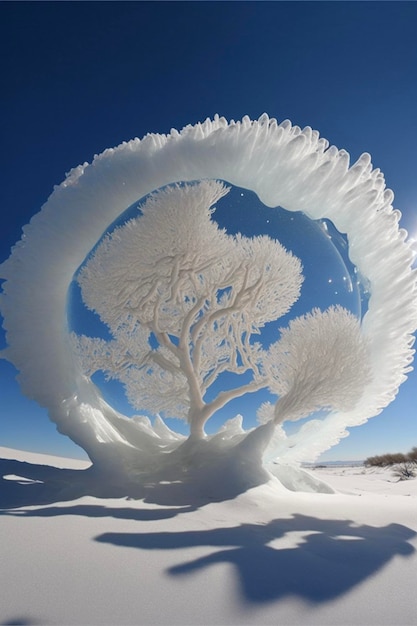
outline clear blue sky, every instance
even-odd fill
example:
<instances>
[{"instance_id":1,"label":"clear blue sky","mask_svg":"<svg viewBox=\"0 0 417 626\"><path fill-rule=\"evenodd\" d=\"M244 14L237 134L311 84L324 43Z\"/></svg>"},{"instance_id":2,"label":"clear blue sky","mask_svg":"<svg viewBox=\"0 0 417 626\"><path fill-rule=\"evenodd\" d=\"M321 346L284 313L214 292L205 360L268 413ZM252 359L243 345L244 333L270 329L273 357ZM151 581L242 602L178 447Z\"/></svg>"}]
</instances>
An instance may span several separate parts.
<instances>
[{"instance_id":1,"label":"clear blue sky","mask_svg":"<svg viewBox=\"0 0 417 626\"><path fill-rule=\"evenodd\" d=\"M4 2L0 7L0 49L2 84L1 117L0 261L8 257L11 246L20 238L21 228L37 212L66 171L105 149L148 132L164 132L219 114L236 120L246 114L255 118L265 112L281 121L287 117L300 126L311 125L332 143L350 152L353 162L364 150L373 156L373 164L385 173L387 185L395 191L395 206L403 212L402 225L417 239L417 42L415 34L417 2L381 2ZM417 376L415 371L401 388L397 399L379 416L352 431L351 435L323 457L329 459L354 459L389 451L406 451L417 444ZM57 434L45 411L21 395L12 365L0 360L0 445L75 456L81 452L66 438Z\"/></svg>"}]
</instances>

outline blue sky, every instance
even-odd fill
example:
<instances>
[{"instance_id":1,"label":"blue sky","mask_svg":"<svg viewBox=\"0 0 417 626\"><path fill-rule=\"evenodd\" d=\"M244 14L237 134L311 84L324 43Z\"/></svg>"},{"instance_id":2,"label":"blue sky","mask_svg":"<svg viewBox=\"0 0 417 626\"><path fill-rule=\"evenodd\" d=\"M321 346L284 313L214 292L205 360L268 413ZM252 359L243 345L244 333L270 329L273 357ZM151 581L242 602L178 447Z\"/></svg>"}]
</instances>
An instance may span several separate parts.
<instances>
[{"instance_id":1,"label":"blue sky","mask_svg":"<svg viewBox=\"0 0 417 626\"><path fill-rule=\"evenodd\" d=\"M417 238L417 115L416 44L417 2L77 2L2 3L0 10L0 38L2 71L1 128L1 190L0 261L8 257L11 246L20 238L21 229L40 208L66 171L105 149L148 132L165 132L218 114L237 120L246 114L257 119L264 111L281 121L287 117L300 126L310 125L335 145L350 152L353 162L364 151L371 153L374 166L381 169L395 194L395 206L403 212L402 226ZM326 459L353 459L390 451L406 451L417 444L417 374L413 372L391 405L366 425L353 429L350 436L322 457ZM45 411L21 395L12 365L0 360L0 445L75 456L82 452L67 439L57 434Z\"/></svg>"}]
</instances>

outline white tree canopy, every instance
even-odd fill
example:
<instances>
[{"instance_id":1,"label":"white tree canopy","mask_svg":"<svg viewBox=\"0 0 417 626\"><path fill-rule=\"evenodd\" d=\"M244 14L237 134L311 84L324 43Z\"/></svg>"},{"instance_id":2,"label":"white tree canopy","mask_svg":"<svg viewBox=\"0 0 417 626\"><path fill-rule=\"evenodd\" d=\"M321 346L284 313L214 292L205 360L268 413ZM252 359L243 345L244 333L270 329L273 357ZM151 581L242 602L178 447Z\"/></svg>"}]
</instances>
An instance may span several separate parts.
<instances>
[{"instance_id":1,"label":"white tree canopy","mask_svg":"<svg viewBox=\"0 0 417 626\"><path fill-rule=\"evenodd\" d=\"M193 184L171 186L150 196L140 209L141 214L105 237L80 272L78 279L84 302L109 326L114 338L111 342L92 338L75 338L76 349L88 374L100 369L123 382L132 405L139 409L186 419L199 429L215 410L234 398L268 385L261 371L263 349L252 338L266 322L275 320L286 314L299 296L302 282L301 262L277 241L265 236L251 238L228 235L212 218L216 201L229 192L222 182L204 180ZM221 392L208 404L204 396L222 372L240 374L251 372L252 380L227 392ZM159 343L157 348L151 348L150 336Z\"/></svg>"},{"instance_id":2,"label":"white tree canopy","mask_svg":"<svg viewBox=\"0 0 417 626\"><path fill-rule=\"evenodd\" d=\"M281 329L281 339L269 348L264 364L271 390L281 397L275 408L274 421L279 423L285 420L295 420L321 409L347 411L354 408L364 389L371 381L368 347L360 329L360 325L356 317L340 306L334 306L323 312L316 309L304 316L293 319L287 328Z\"/></svg>"}]
</instances>

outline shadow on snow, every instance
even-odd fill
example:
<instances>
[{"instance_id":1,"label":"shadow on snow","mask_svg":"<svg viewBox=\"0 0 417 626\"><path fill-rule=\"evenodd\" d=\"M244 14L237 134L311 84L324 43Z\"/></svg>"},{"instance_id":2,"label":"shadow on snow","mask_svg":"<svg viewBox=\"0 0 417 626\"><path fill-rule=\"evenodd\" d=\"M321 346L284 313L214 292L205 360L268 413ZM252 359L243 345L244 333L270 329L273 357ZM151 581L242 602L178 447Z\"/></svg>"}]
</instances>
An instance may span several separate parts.
<instances>
[{"instance_id":1,"label":"shadow on snow","mask_svg":"<svg viewBox=\"0 0 417 626\"><path fill-rule=\"evenodd\" d=\"M175 532L127 533L107 532L95 538L96 542L144 550L184 550L197 547L215 548L210 553L202 557L180 563L168 569L166 574L176 577L186 577L213 565L224 563L234 565L243 599L250 603L262 603L290 596L296 596L315 603L329 601L345 593L377 572L396 555L409 556L416 551L409 541L417 534L409 528L395 523L380 528L367 525L359 525L347 520L325 520L297 514L288 519L276 519L264 524L243 524L233 527ZM49 517L67 515L77 515L91 517L109 517L142 521L162 520L195 510L213 500L190 491L190 486L175 483L121 486L100 482L91 470L71 470L4 459L0 463L0 513L25 517ZM25 506L46 505L71 501L87 495L103 498L132 498L165 506L170 508L154 509L77 504L70 506L53 506L29 510L14 510Z\"/></svg>"},{"instance_id":2,"label":"shadow on snow","mask_svg":"<svg viewBox=\"0 0 417 626\"><path fill-rule=\"evenodd\" d=\"M85 496L92 496L98 498L120 498L135 499L172 508L162 510L122 508L115 509L97 505L78 505L70 507L50 507L36 511L22 511L14 514L28 515L33 514L46 517L65 514L84 515L90 517L101 517L108 516L146 521L173 517L177 514L191 511L212 501L192 492L188 486L175 483L150 483L143 485L131 483L126 485L112 484L110 480L103 480L102 476L96 475L93 468L82 470L61 469L51 466L6 459L0 459L0 515L11 514L13 509L29 506L48 505L76 500Z\"/></svg>"},{"instance_id":3,"label":"shadow on snow","mask_svg":"<svg viewBox=\"0 0 417 626\"><path fill-rule=\"evenodd\" d=\"M99 542L147 550L173 550L203 546L216 547L215 551L206 556L182 563L168 569L168 574L174 576L187 576L212 565L223 563L233 564L237 574L243 599L251 603L262 603L293 595L315 603L328 601L348 591L379 570L396 555L410 556L415 550L408 542L416 533L405 526L393 524L380 528L364 525L355 525L352 521L338 520L324 520L302 515L294 515L291 519L275 520L265 524L243 524L235 527L196 531L127 534L119 533L106 533L95 538ZM289 535L294 532L299 533L297 544Z\"/></svg>"}]
</instances>

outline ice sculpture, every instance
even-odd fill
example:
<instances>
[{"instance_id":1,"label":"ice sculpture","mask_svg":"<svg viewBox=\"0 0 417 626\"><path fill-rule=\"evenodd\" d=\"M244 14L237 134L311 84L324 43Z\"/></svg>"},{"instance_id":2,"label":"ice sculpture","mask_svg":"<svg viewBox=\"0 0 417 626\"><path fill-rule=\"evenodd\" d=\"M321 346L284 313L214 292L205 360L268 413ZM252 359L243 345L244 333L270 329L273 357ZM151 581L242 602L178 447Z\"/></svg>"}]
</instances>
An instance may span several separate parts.
<instances>
[{"instance_id":1,"label":"ice sculpture","mask_svg":"<svg viewBox=\"0 0 417 626\"><path fill-rule=\"evenodd\" d=\"M191 466L202 476L215 458L217 467L240 475L245 486L266 478L261 461L267 447L269 456L279 455L282 464L311 460L348 434L346 428L364 423L391 402L409 370L413 355L412 345L417 316L416 277L412 267L414 254L406 232L399 228L400 213L392 208L393 193L386 189L382 172L373 169L367 153L349 168L349 154L332 146L308 126L303 130L287 121L280 124L264 115L257 121L232 122L219 117L164 135L148 135L97 155L92 163L73 169L28 226L0 272L5 281L0 303L9 345L3 355L17 366L22 391L46 407L59 430L85 449L97 467L123 474L183 479ZM228 190L220 181L254 191L265 205L303 212L312 219L328 218L348 238L350 259L370 286L368 309L361 322L339 306L295 318L267 350L252 340L259 327L289 310L298 297L302 281L300 264L294 255L269 237L254 239L224 233L211 222L212 205ZM215 409L239 391L221 391L209 402L203 398L220 371L249 370L245 392L266 385L278 398L276 405L262 405L259 412L261 425L247 434L237 418L215 435L204 437L204 423ZM152 424L146 417L126 418L105 402L90 376L96 367L122 381L141 407L185 417L191 424L191 440L172 432L158 416ZM110 327L112 340L75 336L69 331L66 316L69 285L82 264L79 280L86 304ZM95 247L109 225L132 203L148 195L141 218L122 227ZM307 422L295 435L285 437L279 425L286 419L299 419L319 407L330 410L324 419ZM192 223L196 228L179 241Z\"/></svg>"}]
</instances>

